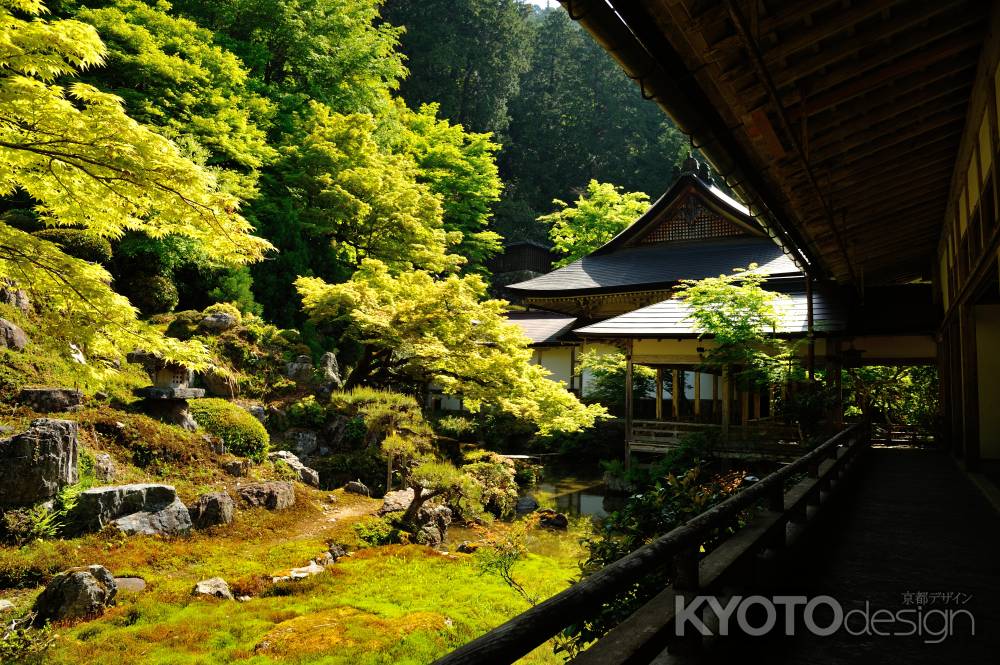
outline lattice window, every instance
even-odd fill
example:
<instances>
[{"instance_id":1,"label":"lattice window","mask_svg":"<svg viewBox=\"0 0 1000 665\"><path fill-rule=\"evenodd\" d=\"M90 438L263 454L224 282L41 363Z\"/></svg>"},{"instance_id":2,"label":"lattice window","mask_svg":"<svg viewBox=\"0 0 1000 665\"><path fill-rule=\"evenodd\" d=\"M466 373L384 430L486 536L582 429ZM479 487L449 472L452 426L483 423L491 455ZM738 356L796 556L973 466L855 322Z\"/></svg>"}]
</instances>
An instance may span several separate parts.
<instances>
[{"instance_id":1,"label":"lattice window","mask_svg":"<svg viewBox=\"0 0 1000 665\"><path fill-rule=\"evenodd\" d=\"M640 244L656 244L672 241L741 236L746 235L746 231L701 204L689 196L684 202L672 211L671 215L662 221L641 239Z\"/></svg>"}]
</instances>

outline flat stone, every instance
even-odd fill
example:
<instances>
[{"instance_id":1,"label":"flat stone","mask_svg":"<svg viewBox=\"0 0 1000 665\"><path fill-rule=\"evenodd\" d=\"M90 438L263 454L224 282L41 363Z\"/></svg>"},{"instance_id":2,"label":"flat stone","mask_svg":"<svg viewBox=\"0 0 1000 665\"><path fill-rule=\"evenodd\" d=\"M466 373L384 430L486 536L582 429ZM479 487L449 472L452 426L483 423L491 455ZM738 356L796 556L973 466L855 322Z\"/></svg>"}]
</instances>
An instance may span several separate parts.
<instances>
[{"instance_id":1,"label":"flat stone","mask_svg":"<svg viewBox=\"0 0 1000 665\"><path fill-rule=\"evenodd\" d=\"M291 569L289 577L293 580L298 580L324 572L325 568L314 561L310 561L308 565L304 567Z\"/></svg>"},{"instance_id":2,"label":"flat stone","mask_svg":"<svg viewBox=\"0 0 1000 665\"><path fill-rule=\"evenodd\" d=\"M72 407L82 405L84 401L84 394L78 390L66 388L32 388L21 390L17 397L19 403L29 406L38 412L56 412L68 410Z\"/></svg>"},{"instance_id":3,"label":"flat stone","mask_svg":"<svg viewBox=\"0 0 1000 665\"><path fill-rule=\"evenodd\" d=\"M383 496L383 503L378 512L380 516L392 512L405 511L410 505L414 498L414 489L407 489L388 492Z\"/></svg>"},{"instance_id":4,"label":"flat stone","mask_svg":"<svg viewBox=\"0 0 1000 665\"><path fill-rule=\"evenodd\" d=\"M146 587L146 582L143 578L137 577L115 577L114 579L118 589L135 593L143 591Z\"/></svg>"},{"instance_id":5,"label":"flat stone","mask_svg":"<svg viewBox=\"0 0 1000 665\"><path fill-rule=\"evenodd\" d=\"M173 387L167 388L152 386L148 386L134 390L137 396L153 400L172 400L176 399L181 400L200 398L205 397L206 389L196 388L189 388Z\"/></svg>"},{"instance_id":6,"label":"flat stone","mask_svg":"<svg viewBox=\"0 0 1000 665\"><path fill-rule=\"evenodd\" d=\"M142 511L121 517L113 521L114 525L125 534L132 535L173 535L185 533L191 529L192 525L188 509L178 498L172 503L157 510L151 511Z\"/></svg>"},{"instance_id":7,"label":"flat stone","mask_svg":"<svg viewBox=\"0 0 1000 665\"><path fill-rule=\"evenodd\" d=\"M13 610L15 607L14 603L9 600L5 599L0 599L0 613L4 613Z\"/></svg>"},{"instance_id":8,"label":"flat stone","mask_svg":"<svg viewBox=\"0 0 1000 665\"><path fill-rule=\"evenodd\" d=\"M350 493L358 494L366 496L370 496L370 491L368 487L359 481L350 481L344 485L344 491Z\"/></svg>"}]
</instances>

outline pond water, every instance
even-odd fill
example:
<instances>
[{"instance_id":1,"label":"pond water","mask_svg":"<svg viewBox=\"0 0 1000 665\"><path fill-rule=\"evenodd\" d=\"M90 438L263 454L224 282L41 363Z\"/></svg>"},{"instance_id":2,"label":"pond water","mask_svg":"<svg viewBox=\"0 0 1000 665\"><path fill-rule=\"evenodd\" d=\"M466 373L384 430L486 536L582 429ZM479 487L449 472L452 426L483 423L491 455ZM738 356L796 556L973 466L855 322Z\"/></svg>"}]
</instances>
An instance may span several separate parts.
<instances>
[{"instance_id":1,"label":"pond water","mask_svg":"<svg viewBox=\"0 0 1000 665\"><path fill-rule=\"evenodd\" d=\"M621 496L607 492L603 479L597 477L546 470L544 479L536 485L522 489L521 496L532 496L542 508L551 508L572 518L589 517L596 524L611 512L618 509L624 500ZM529 551L538 554L554 555L560 549L578 547L580 531L556 531L534 529L526 542ZM453 525L448 531L445 546L456 547L464 541L476 541L482 538L481 530Z\"/></svg>"}]
</instances>

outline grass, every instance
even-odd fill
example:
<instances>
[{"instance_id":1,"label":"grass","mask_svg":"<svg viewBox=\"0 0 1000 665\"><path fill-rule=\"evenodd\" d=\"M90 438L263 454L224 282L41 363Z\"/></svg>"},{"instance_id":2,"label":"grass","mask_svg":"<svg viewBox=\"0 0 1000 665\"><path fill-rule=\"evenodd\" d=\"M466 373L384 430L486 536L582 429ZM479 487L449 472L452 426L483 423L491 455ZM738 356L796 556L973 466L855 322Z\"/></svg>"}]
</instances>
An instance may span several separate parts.
<instances>
[{"instance_id":1,"label":"grass","mask_svg":"<svg viewBox=\"0 0 1000 665\"><path fill-rule=\"evenodd\" d=\"M474 555L445 554L418 545L395 545L361 550L324 573L297 583L281 584L243 603L197 599L189 594L196 580L217 574L242 588L254 587L254 581L305 563L332 538L348 537L349 518L317 530L317 502L307 500L297 514L245 513L229 533L164 541L145 537L112 543L95 536L66 544L77 561L99 561L110 566L115 574L142 575L150 586L139 594L122 593L118 605L98 620L60 628L55 646L46 655L46 663L234 663L427 663L529 607L498 578L480 575ZM565 588L575 573L579 553L575 545L566 545L559 556L530 555L516 567L520 579L534 593L545 598ZM524 661L530 663L562 662L544 645ZM48 544L35 553L43 557L51 552ZM344 494L345 501L374 502ZM34 594L22 594L21 604Z\"/></svg>"}]
</instances>

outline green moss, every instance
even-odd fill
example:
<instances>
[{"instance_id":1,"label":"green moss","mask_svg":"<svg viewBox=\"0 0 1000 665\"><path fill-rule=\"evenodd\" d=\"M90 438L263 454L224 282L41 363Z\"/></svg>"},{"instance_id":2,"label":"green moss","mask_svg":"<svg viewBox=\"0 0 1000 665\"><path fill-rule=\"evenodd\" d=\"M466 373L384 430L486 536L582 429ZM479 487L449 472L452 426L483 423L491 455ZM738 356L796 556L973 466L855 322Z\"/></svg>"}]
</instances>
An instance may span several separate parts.
<instances>
[{"instance_id":1,"label":"green moss","mask_svg":"<svg viewBox=\"0 0 1000 665\"><path fill-rule=\"evenodd\" d=\"M190 411L196 422L211 433L220 437L229 451L236 455L259 461L264 459L269 449L269 434L259 421L239 406L225 400L216 398L208 398L191 401Z\"/></svg>"}]
</instances>

